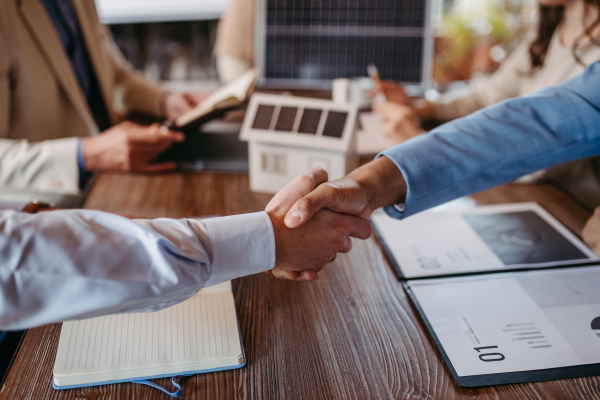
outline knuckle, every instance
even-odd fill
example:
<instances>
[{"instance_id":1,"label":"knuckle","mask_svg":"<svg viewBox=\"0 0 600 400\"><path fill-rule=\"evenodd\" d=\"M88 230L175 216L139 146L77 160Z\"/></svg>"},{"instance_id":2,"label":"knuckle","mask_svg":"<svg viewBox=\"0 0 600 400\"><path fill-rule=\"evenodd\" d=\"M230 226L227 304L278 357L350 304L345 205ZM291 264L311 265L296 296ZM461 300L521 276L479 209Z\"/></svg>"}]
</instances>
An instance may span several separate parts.
<instances>
[{"instance_id":1,"label":"knuckle","mask_svg":"<svg viewBox=\"0 0 600 400\"><path fill-rule=\"evenodd\" d=\"M299 200L298 201L298 205L299 207L304 208L308 210L312 210L314 207L314 201L309 197L305 197Z\"/></svg>"},{"instance_id":2,"label":"knuckle","mask_svg":"<svg viewBox=\"0 0 600 400\"><path fill-rule=\"evenodd\" d=\"M345 246L347 237L343 236L337 236L334 240L334 248L336 252L342 250Z\"/></svg>"}]
</instances>

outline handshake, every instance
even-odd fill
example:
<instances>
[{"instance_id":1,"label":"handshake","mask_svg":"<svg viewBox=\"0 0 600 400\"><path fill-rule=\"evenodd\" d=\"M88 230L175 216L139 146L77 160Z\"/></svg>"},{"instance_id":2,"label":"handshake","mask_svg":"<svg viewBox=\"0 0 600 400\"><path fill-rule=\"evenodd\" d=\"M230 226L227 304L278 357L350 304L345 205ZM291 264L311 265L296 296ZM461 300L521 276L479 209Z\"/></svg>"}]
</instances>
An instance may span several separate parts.
<instances>
[{"instance_id":1,"label":"handshake","mask_svg":"<svg viewBox=\"0 0 600 400\"><path fill-rule=\"evenodd\" d=\"M275 268L268 271L278 278L291 280L310 281L318 279L318 273L340 253L350 252L352 245L350 237L365 239L371 236L371 228L367 221L373 211L379 207L403 202L406 196L406 183L398 167L388 157L381 157L351 172L344 178L329 182L327 172L320 168L316 168L296 178L274 196L266 208L274 229L276 252Z\"/></svg>"}]
</instances>

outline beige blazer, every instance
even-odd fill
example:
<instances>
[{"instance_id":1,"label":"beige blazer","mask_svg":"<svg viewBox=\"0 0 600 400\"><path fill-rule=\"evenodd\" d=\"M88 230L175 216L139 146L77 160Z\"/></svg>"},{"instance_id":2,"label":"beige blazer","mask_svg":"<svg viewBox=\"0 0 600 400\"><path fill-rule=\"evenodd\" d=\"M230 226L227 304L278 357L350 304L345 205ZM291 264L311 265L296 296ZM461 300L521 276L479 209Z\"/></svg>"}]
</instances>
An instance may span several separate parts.
<instances>
[{"instance_id":1,"label":"beige blazer","mask_svg":"<svg viewBox=\"0 0 600 400\"><path fill-rule=\"evenodd\" d=\"M76 156L77 138L97 134L98 130L64 48L44 7L39 0L0 0L0 95L0 196L28 196L32 191L38 198L40 193L78 194L78 166ZM114 44L109 30L100 23L93 0L72 0L104 100L114 122L114 96L117 88L122 88L124 104L129 110L148 114L156 117L160 117L159 102L163 89L144 80L123 57Z\"/></svg>"}]
</instances>

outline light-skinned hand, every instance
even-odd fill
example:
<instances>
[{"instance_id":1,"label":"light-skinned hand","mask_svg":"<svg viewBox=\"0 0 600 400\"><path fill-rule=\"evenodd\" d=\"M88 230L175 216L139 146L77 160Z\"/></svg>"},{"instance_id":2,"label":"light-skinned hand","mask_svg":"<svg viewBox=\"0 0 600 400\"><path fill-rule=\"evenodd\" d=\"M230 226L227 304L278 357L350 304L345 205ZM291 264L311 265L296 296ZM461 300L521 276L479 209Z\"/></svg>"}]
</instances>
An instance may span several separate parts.
<instances>
[{"instance_id":1,"label":"light-skinned hand","mask_svg":"<svg viewBox=\"0 0 600 400\"><path fill-rule=\"evenodd\" d=\"M209 93L168 93L163 98L162 109L166 119L169 121L174 119L196 107L199 104L208 97Z\"/></svg>"},{"instance_id":2,"label":"light-skinned hand","mask_svg":"<svg viewBox=\"0 0 600 400\"><path fill-rule=\"evenodd\" d=\"M183 141L186 137L180 132L171 131L157 123L149 126L144 126L125 121L96 136L83 139L82 150L87 171L96 171L100 170L115 171L159 172L175 169L177 165L173 162L154 164L150 163L174 143Z\"/></svg>"},{"instance_id":3,"label":"light-skinned hand","mask_svg":"<svg viewBox=\"0 0 600 400\"><path fill-rule=\"evenodd\" d=\"M388 103L401 104L412 107L412 100L406 93L403 86L396 82L387 80L385 81L381 81L381 89L385 95L386 99Z\"/></svg>"},{"instance_id":4,"label":"light-skinned hand","mask_svg":"<svg viewBox=\"0 0 600 400\"><path fill-rule=\"evenodd\" d=\"M352 216L335 213L328 210L322 210L316 213L310 222L301 228L292 230L285 226L283 220L287 212L296 200L309 193L321 183L328 180L326 171L320 168L315 168L308 173L298 177L278 193L267 206L266 210L271 219L274 228L276 245L276 265L271 271L276 278L293 280L310 281L318 279L318 272L328 263L334 260L338 252L344 253L350 251L352 245L350 237L365 239L369 237L371 233L370 225L366 221Z\"/></svg>"},{"instance_id":5,"label":"light-skinned hand","mask_svg":"<svg viewBox=\"0 0 600 400\"><path fill-rule=\"evenodd\" d=\"M353 215L366 220L375 209L384 206L404 202L406 195L406 183L400 170L389 158L382 156L371 162L360 167L341 179L321 184L314 190L297 201L285 215L285 224L288 228L296 229L309 222L315 213L324 208L337 212Z\"/></svg>"},{"instance_id":6,"label":"light-skinned hand","mask_svg":"<svg viewBox=\"0 0 600 400\"><path fill-rule=\"evenodd\" d=\"M391 103L381 104L375 103L372 110L381 117L383 131L386 136L394 141L398 144L418 136L424 133L418 124L416 115L411 107L401 104Z\"/></svg>"}]
</instances>

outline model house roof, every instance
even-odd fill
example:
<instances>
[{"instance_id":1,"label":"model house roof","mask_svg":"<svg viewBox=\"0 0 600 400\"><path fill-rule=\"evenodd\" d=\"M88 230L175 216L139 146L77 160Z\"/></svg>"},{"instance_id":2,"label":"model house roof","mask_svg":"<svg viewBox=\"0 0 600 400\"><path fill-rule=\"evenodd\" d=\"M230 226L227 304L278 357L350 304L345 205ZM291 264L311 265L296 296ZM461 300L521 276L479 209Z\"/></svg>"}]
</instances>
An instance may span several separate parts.
<instances>
[{"instance_id":1,"label":"model house roof","mask_svg":"<svg viewBox=\"0 0 600 400\"><path fill-rule=\"evenodd\" d=\"M351 145L355 129L357 110L356 105L336 103L330 101L317 99L256 93L252 95L240 134L240 139L248 141L254 141L307 148L315 148L343 152L348 151Z\"/></svg>"}]
</instances>

